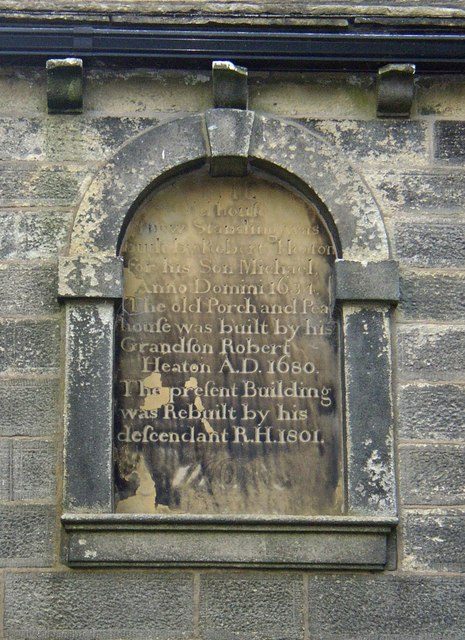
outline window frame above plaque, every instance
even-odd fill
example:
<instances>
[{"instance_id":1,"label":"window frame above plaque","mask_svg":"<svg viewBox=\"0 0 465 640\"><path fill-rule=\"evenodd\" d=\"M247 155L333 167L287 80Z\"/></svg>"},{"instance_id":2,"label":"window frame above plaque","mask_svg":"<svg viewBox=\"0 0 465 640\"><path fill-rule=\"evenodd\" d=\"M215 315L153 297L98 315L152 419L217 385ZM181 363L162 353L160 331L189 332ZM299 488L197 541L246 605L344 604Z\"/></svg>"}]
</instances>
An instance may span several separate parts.
<instances>
[{"instance_id":1,"label":"window frame above plaque","mask_svg":"<svg viewBox=\"0 0 465 640\"><path fill-rule=\"evenodd\" d=\"M126 144L93 180L76 214L68 254L59 260L59 296L66 305L65 394L64 514L66 561L72 566L184 566L291 567L381 569L392 566L392 540L397 518L393 441L393 416L390 325L392 309L399 297L397 264L392 260L383 220L370 190L346 159L310 131L293 122L248 111L215 108L203 114L174 120L153 128ZM344 395L344 475L346 513L340 516L295 516L114 514L113 485L113 381L115 302L122 296L122 259L117 255L124 233L138 206L151 191L167 180L207 164L212 176L245 175L250 167L275 177L309 199L321 201L330 218L326 222L340 253L335 265L336 299L340 306Z\"/></svg>"}]
</instances>

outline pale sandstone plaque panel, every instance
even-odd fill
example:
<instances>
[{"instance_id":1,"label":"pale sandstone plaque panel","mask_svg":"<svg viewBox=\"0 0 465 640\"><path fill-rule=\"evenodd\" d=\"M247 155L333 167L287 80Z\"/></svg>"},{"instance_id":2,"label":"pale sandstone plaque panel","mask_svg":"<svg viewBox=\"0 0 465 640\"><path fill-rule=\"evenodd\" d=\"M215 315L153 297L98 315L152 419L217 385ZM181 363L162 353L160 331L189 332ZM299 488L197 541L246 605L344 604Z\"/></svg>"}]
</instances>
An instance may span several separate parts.
<instances>
[{"instance_id":1,"label":"pale sandstone plaque panel","mask_svg":"<svg viewBox=\"0 0 465 640\"><path fill-rule=\"evenodd\" d=\"M124 300L117 319L116 417L115 426L117 512L126 513L263 514L297 515L340 514L343 510L341 396L338 324L334 316L333 271L335 249L316 206L280 185L252 176L245 178L211 178L199 172L182 177L155 192L140 207L127 230L121 252L124 258Z\"/></svg>"}]
</instances>

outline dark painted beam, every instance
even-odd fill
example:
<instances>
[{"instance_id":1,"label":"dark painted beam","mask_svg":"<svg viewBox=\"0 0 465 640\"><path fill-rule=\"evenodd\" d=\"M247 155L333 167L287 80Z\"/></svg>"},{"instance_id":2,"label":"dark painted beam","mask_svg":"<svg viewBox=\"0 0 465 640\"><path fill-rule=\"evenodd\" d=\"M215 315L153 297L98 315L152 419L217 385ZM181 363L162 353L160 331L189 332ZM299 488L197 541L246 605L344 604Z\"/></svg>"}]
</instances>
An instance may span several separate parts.
<instances>
[{"instance_id":1,"label":"dark painted beam","mask_svg":"<svg viewBox=\"0 0 465 640\"><path fill-rule=\"evenodd\" d=\"M458 28L444 30L427 28L358 26L354 24L347 27L319 29L264 27L225 27L217 28L193 25L188 28L163 26L146 26L135 28L114 26L14 24L0 22L0 60L15 59L32 62L42 58L74 56L87 60L97 59L126 65L145 64L155 67L210 69L213 60L229 60L253 70L279 70L288 71L311 70L374 70L388 63L415 63L418 72L465 72L465 31Z\"/></svg>"}]
</instances>

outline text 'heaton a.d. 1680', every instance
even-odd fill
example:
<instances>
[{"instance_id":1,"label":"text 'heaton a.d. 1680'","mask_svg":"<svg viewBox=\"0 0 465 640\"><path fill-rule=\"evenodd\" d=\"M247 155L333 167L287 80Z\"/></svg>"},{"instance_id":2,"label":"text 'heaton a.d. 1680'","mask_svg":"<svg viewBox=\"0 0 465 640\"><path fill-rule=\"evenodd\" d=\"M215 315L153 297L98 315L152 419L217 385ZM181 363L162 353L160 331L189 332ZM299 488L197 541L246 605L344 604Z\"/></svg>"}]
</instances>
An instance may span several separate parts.
<instances>
[{"instance_id":1,"label":"text 'heaton a.d. 1680'","mask_svg":"<svg viewBox=\"0 0 465 640\"><path fill-rule=\"evenodd\" d=\"M338 328L333 309L333 282L334 246L317 206L280 185L257 177L213 179L201 173L184 176L158 190L141 205L128 227L121 251L124 261L124 300L117 319L116 419L115 426L117 511L124 513L159 513L292 515L340 514L342 510L341 433L341 379L338 346Z\"/></svg>"}]
</instances>

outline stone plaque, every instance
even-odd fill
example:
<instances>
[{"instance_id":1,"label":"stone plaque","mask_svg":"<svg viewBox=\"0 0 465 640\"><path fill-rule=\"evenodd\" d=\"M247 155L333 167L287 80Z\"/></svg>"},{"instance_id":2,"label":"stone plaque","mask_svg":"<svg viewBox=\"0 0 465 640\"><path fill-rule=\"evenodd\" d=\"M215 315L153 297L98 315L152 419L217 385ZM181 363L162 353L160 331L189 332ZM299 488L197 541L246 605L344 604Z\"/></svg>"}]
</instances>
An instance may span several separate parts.
<instances>
[{"instance_id":1,"label":"stone plaque","mask_svg":"<svg viewBox=\"0 0 465 640\"><path fill-rule=\"evenodd\" d=\"M335 250L317 207L281 185L258 178L212 178L200 172L184 176L158 190L142 204L129 225L121 250L124 260L124 300L117 319L116 417L115 426L117 512L126 513L158 513L292 515L341 514L343 501L341 462L341 381L337 323L334 318L333 269Z\"/></svg>"}]
</instances>

